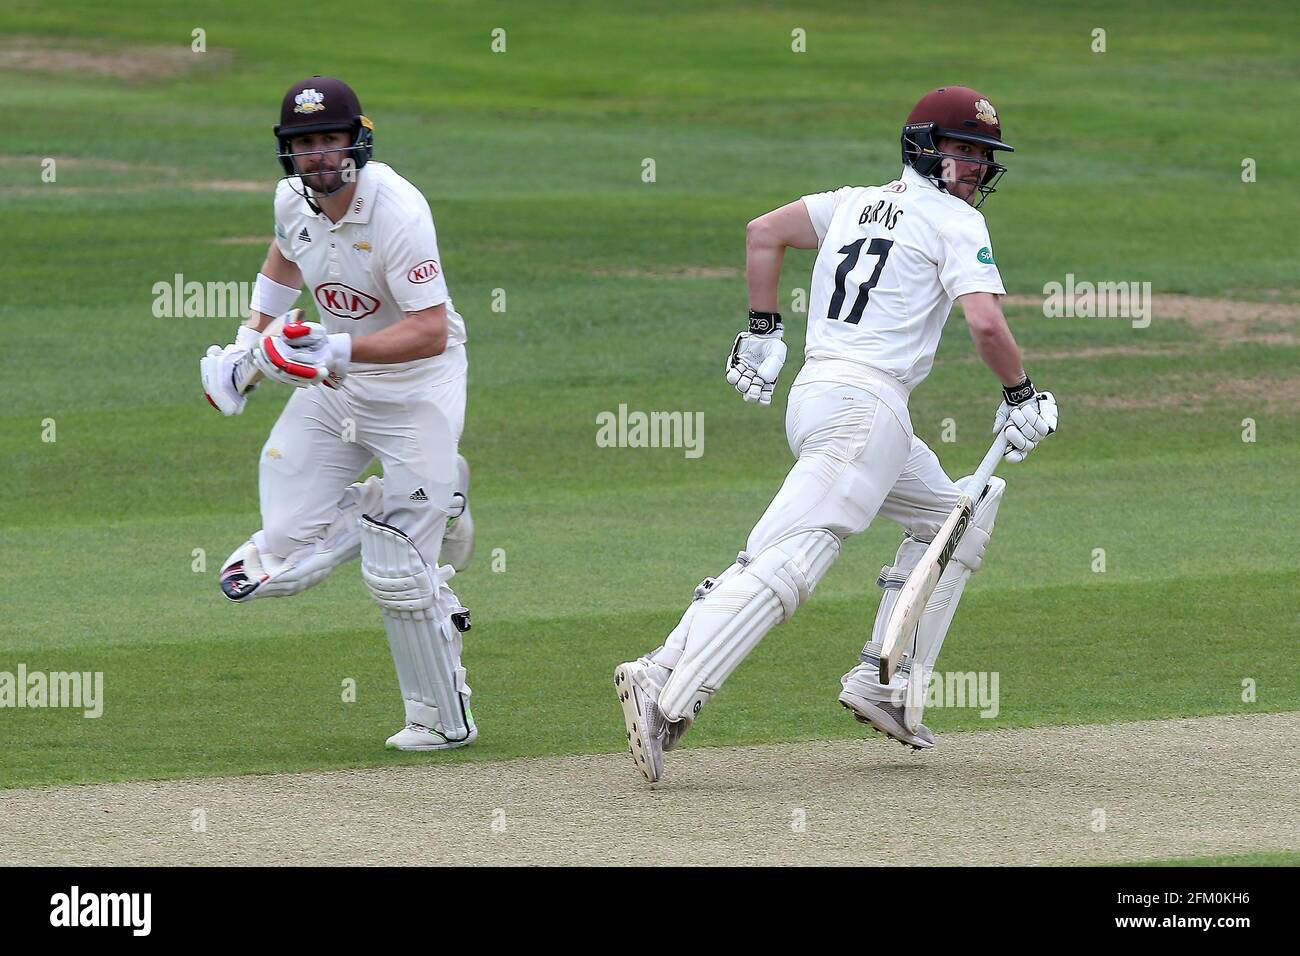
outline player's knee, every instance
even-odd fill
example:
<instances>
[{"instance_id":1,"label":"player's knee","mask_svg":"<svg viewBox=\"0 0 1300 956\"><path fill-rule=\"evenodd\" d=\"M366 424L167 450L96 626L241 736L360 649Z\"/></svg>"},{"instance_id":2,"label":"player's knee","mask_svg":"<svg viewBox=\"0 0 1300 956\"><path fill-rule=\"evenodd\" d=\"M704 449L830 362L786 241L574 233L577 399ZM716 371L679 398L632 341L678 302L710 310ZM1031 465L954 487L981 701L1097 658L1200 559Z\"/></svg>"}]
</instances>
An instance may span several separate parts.
<instances>
[{"instance_id":1,"label":"player's knee","mask_svg":"<svg viewBox=\"0 0 1300 956\"><path fill-rule=\"evenodd\" d=\"M279 559L284 560L322 541L326 526L307 527L295 520L293 515L270 519L263 529L260 543L264 544L265 550Z\"/></svg>"},{"instance_id":2,"label":"player's knee","mask_svg":"<svg viewBox=\"0 0 1300 956\"><path fill-rule=\"evenodd\" d=\"M747 570L774 593L782 606L784 620L788 620L799 606L806 601L838 555L841 543L839 536L825 529L811 529L787 535L762 550L748 565Z\"/></svg>"}]
</instances>

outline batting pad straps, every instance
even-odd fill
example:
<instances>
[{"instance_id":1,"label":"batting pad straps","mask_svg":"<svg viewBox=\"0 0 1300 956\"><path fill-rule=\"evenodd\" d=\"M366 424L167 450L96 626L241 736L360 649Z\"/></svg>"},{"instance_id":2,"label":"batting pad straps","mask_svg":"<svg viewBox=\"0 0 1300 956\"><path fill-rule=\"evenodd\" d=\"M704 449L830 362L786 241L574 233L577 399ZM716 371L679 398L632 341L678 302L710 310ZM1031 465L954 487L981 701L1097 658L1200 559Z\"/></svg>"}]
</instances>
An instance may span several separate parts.
<instances>
[{"instance_id":1,"label":"batting pad straps","mask_svg":"<svg viewBox=\"0 0 1300 956\"><path fill-rule=\"evenodd\" d=\"M250 301L250 310L273 316L278 316L288 311L297 299L301 290L280 284L259 272L256 278Z\"/></svg>"}]
</instances>

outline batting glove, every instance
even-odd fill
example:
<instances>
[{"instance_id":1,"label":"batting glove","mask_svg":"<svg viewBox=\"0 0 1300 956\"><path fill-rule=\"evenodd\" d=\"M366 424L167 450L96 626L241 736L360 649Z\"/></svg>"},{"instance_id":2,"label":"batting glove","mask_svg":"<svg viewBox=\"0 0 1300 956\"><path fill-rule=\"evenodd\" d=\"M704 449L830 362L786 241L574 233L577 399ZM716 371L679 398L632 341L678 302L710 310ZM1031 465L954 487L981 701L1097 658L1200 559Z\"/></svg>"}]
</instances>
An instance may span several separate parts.
<instances>
[{"instance_id":1,"label":"batting glove","mask_svg":"<svg viewBox=\"0 0 1300 956\"><path fill-rule=\"evenodd\" d=\"M267 378L298 387L307 387L322 381L328 376L329 371L324 361L328 351L323 327L315 323L301 322L301 310L294 309L288 314L289 318L279 335L263 335L249 355L257 368Z\"/></svg>"},{"instance_id":2,"label":"batting glove","mask_svg":"<svg viewBox=\"0 0 1300 956\"><path fill-rule=\"evenodd\" d=\"M1058 418L1058 406L1053 394L1049 392L1037 392L1027 377L1021 384L1003 388L1004 397L995 417L993 434L1003 433L1009 445L1003 459L1014 464L1023 461L1043 439L1057 430Z\"/></svg>"},{"instance_id":3,"label":"batting glove","mask_svg":"<svg viewBox=\"0 0 1300 956\"><path fill-rule=\"evenodd\" d=\"M726 379L742 396L746 402L767 405L771 403L774 388L787 354L779 313L761 313L750 310L749 330L737 335L725 368Z\"/></svg>"}]
</instances>

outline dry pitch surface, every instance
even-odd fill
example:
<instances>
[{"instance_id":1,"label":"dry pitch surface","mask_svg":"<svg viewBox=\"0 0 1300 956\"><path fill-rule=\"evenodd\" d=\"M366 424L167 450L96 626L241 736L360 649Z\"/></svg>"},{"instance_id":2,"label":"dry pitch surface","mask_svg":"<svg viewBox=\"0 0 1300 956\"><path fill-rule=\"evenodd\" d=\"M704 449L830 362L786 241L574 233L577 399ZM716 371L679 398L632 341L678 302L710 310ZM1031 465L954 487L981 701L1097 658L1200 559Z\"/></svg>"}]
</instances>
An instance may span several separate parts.
<instances>
[{"instance_id":1,"label":"dry pitch surface","mask_svg":"<svg viewBox=\"0 0 1300 956\"><path fill-rule=\"evenodd\" d=\"M428 767L239 777L0 791L0 861L12 864L624 864L1064 864L1300 849L1300 763L1294 759L1300 712L940 735L938 749L916 754L884 739L683 750L668 755L666 780L653 788L643 784L626 755L599 755L440 766L432 755Z\"/></svg>"}]
</instances>

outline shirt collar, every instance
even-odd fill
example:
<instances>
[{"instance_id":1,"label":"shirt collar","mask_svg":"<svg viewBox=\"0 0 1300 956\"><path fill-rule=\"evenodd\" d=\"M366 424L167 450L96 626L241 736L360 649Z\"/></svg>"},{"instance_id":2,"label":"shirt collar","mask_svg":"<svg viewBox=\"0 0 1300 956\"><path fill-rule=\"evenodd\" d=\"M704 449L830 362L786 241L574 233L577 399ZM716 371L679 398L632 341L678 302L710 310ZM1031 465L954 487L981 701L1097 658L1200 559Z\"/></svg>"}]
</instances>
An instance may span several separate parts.
<instances>
[{"instance_id":1,"label":"shirt collar","mask_svg":"<svg viewBox=\"0 0 1300 956\"><path fill-rule=\"evenodd\" d=\"M340 225L344 223L368 223L374 205L378 182L367 165L358 170L356 187L348 210L336 225Z\"/></svg>"},{"instance_id":2,"label":"shirt collar","mask_svg":"<svg viewBox=\"0 0 1300 956\"><path fill-rule=\"evenodd\" d=\"M900 179L907 182L917 185L927 186L933 189L939 189L938 185L928 178L921 175L911 166L907 165L903 169Z\"/></svg>"}]
</instances>

